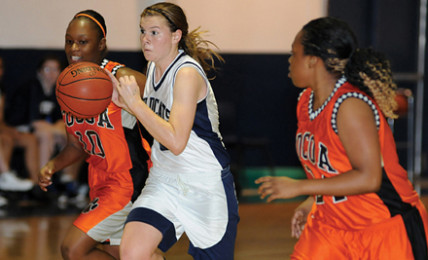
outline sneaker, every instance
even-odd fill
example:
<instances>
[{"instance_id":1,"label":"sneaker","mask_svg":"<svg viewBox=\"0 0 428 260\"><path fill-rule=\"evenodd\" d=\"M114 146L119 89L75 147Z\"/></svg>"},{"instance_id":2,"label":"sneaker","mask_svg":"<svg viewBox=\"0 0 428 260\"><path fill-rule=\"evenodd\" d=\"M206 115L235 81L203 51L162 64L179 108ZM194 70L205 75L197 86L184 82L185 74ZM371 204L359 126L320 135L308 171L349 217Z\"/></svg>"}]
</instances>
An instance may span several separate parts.
<instances>
[{"instance_id":1,"label":"sneaker","mask_svg":"<svg viewBox=\"0 0 428 260\"><path fill-rule=\"evenodd\" d=\"M0 195L0 207L7 205L8 202L6 198Z\"/></svg>"},{"instance_id":2,"label":"sneaker","mask_svg":"<svg viewBox=\"0 0 428 260\"><path fill-rule=\"evenodd\" d=\"M31 180L21 179L17 177L14 173L10 172L2 172L4 173L0 173L0 190L9 191L27 191L31 190L34 185L32 181Z\"/></svg>"},{"instance_id":3,"label":"sneaker","mask_svg":"<svg viewBox=\"0 0 428 260\"><path fill-rule=\"evenodd\" d=\"M64 194L63 194L59 196L57 202L59 208L61 209L65 209L67 206L68 201L68 197Z\"/></svg>"}]
</instances>

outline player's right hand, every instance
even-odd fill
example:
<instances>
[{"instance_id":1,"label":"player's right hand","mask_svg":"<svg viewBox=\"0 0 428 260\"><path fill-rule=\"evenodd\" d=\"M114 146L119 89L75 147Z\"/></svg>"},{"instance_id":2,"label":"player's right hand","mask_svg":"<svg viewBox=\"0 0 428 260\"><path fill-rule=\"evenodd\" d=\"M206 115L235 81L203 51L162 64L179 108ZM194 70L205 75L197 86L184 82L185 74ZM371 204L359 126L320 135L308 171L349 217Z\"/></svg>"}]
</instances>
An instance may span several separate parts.
<instances>
[{"instance_id":1,"label":"player's right hand","mask_svg":"<svg viewBox=\"0 0 428 260\"><path fill-rule=\"evenodd\" d=\"M300 236L302 232L307 221L307 217L309 213L309 210L304 207L297 207L295 211L291 221L291 236L298 239Z\"/></svg>"},{"instance_id":2,"label":"player's right hand","mask_svg":"<svg viewBox=\"0 0 428 260\"><path fill-rule=\"evenodd\" d=\"M52 182L51 178L55 171L54 164L53 162L49 161L40 171L38 177L38 183L41 189L46 192L47 191L47 187L52 184Z\"/></svg>"}]
</instances>

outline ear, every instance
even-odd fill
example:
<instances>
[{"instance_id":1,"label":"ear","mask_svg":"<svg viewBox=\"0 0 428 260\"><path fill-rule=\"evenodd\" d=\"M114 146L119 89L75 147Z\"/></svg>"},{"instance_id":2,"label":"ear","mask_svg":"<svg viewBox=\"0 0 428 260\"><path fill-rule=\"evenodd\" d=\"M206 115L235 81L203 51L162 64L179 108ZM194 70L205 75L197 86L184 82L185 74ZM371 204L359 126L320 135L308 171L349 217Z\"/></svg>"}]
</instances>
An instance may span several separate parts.
<instances>
[{"instance_id":1,"label":"ear","mask_svg":"<svg viewBox=\"0 0 428 260\"><path fill-rule=\"evenodd\" d=\"M102 38L100 41L99 45L99 49L100 51L104 51L105 50L107 46L106 45L106 38Z\"/></svg>"},{"instance_id":2,"label":"ear","mask_svg":"<svg viewBox=\"0 0 428 260\"><path fill-rule=\"evenodd\" d=\"M311 56L309 60L309 67L311 68L315 66L318 60L319 59L315 56Z\"/></svg>"},{"instance_id":3,"label":"ear","mask_svg":"<svg viewBox=\"0 0 428 260\"><path fill-rule=\"evenodd\" d=\"M182 31L179 29L176 30L176 31L172 33L172 37L173 43L179 44L178 43L180 42L182 35Z\"/></svg>"}]
</instances>

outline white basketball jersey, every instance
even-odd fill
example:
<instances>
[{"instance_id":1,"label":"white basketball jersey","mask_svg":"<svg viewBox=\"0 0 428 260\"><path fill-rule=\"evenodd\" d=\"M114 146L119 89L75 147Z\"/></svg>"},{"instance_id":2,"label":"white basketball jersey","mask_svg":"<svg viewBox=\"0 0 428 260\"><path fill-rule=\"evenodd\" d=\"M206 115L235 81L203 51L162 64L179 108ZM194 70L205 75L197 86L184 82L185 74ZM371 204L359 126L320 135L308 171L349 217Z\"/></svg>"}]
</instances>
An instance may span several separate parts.
<instances>
[{"instance_id":1,"label":"white basketball jersey","mask_svg":"<svg viewBox=\"0 0 428 260\"><path fill-rule=\"evenodd\" d=\"M182 153L176 156L160 143L155 140L152 147L152 159L154 166L152 170L160 170L164 172L193 173L219 171L230 164L229 156L222 142L221 135L219 131L219 122L217 104L210 84L201 66L191 57L181 51L162 76L159 82L155 82L155 65L153 61L148 64L147 77L144 94L144 102L159 116L168 121L173 101L173 89L175 80L178 70L184 67L193 67L202 75L205 80L207 88L207 94L204 99L198 101L194 124L186 147Z\"/></svg>"}]
</instances>

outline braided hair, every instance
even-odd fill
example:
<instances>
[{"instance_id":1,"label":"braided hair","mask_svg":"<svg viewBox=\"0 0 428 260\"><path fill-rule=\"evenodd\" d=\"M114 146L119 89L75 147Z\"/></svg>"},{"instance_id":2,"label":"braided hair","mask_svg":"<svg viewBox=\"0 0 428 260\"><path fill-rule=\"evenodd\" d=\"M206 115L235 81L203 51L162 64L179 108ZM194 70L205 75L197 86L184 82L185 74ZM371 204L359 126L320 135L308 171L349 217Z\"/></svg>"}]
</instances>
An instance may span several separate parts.
<instances>
[{"instance_id":1,"label":"braided hair","mask_svg":"<svg viewBox=\"0 0 428 260\"><path fill-rule=\"evenodd\" d=\"M357 48L357 40L355 35L350 28L344 21L331 17L323 17L311 21L304 26L302 30L303 34L302 39L302 43L305 55L310 55L319 57L323 60L326 70L338 77L344 75L350 83L357 87L375 99L381 110L386 117L398 118L394 111L397 107L395 99L397 85L393 81L390 63L382 53L377 52L370 48L361 49Z\"/></svg>"}]
</instances>

